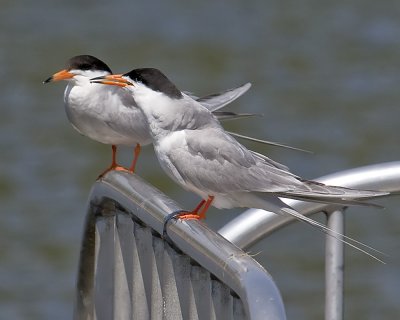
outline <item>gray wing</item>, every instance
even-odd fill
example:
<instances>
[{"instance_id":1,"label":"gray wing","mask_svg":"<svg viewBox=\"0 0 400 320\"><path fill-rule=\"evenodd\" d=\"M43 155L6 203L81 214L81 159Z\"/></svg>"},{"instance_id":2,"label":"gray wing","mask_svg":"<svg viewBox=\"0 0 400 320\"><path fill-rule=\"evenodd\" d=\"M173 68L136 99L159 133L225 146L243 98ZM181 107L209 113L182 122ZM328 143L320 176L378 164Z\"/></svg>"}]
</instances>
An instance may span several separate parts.
<instances>
[{"instance_id":1,"label":"gray wing","mask_svg":"<svg viewBox=\"0 0 400 320\"><path fill-rule=\"evenodd\" d=\"M253 117L258 117L262 116L261 114L243 113L238 113L226 111L217 111L238 98L248 91L251 87L251 83L246 83L244 85L218 93L212 94L205 96L199 98L194 95L190 93L185 93L193 99L199 102L216 116L219 121L235 120L239 119L243 119ZM270 141L253 138L251 137L229 132L234 136L247 140L255 142L284 148L303 152L312 153L312 152L298 148L289 146L274 142Z\"/></svg>"},{"instance_id":2,"label":"gray wing","mask_svg":"<svg viewBox=\"0 0 400 320\"><path fill-rule=\"evenodd\" d=\"M250 89L252 83L246 83L244 85L218 93L212 94L202 97L198 98L194 97L195 99L210 111L215 111L220 109L229 104L241 96Z\"/></svg>"},{"instance_id":3,"label":"gray wing","mask_svg":"<svg viewBox=\"0 0 400 320\"><path fill-rule=\"evenodd\" d=\"M254 153L247 149L225 132L217 128L185 131L186 146L181 149L174 149L169 156L182 180L198 189L216 193L251 192L263 192L274 193L280 196L305 200L333 202L338 203L334 199L350 200L354 199L369 198L386 194L372 191L357 190L333 186L328 186L317 182L304 180L288 171L286 167L272 160L265 156Z\"/></svg>"},{"instance_id":4,"label":"gray wing","mask_svg":"<svg viewBox=\"0 0 400 320\"><path fill-rule=\"evenodd\" d=\"M314 153L311 151L307 151L309 150L302 149L295 147L290 146L279 143L266 140L264 140L247 136L229 131L227 131L229 134L237 138L238 138L254 142L264 144L273 146L302 152L307 153Z\"/></svg>"},{"instance_id":5,"label":"gray wing","mask_svg":"<svg viewBox=\"0 0 400 320\"><path fill-rule=\"evenodd\" d=\"M213 115L216 116L219 121L225 121L241 119L249 118L254 117L259 117L263 116L261 114L243 113L239 113L228 111L212 111Z\"/></svg>"},{"instance_id":6,"label":"gray wing","mask_svg":"<svg viewBox=\"0 0 400 320\"><path fill-rule=\"evenodd\" d=\"M261 114L243 113L238 113L226 111L217 111L235 100L241 96L250 89L252 83L246 83L244 85L218 93L208 95L200 98L188 92L184 92L186 95L200 103L209 110L216 116L219 121L224 121L242 119L253 117L258 117L262 116ZM234 136L247 140L255 142L284 148L304 152L311 153L310 151L304 150L299 148L293 147L270 141L253 138L251 137L229 132Z\"/></svg>"},{"instance_id":7,"label":"gray wing","mask_svg":"<svg viewBox=\"0 0 400 320\"><path fill-rule=\"evenodd\" d=\"M171 162L180 176L179 179L192 186L201 190L205 190L217 193L244 192L256 191L265 192L284 192L295 188L295 184L301 184L296 176L286 170L286 167L266 157L263 158L251 152L226 133L218 128L208 128L203 130L185 130L185 134L186 144L181 147L170 150L168 156Z\"/></svg>"},{"instance_id":8,"label":"gray wing","mask_svg":"<svg viewBox=\"0 0 400 320\"><path fill-rule=\"evenodd\" d=\"M137 106L135 101L131 95L127 91L118 89L116 96L118 98L119 106L114 110L109 110L109 119L105 123L113 130L117 133L124 137L132 138L132 141L136 140L140 143L147 144L151 142L151 137L146 123L145 118L142 112Z\"/></svg>"}]
</instances>

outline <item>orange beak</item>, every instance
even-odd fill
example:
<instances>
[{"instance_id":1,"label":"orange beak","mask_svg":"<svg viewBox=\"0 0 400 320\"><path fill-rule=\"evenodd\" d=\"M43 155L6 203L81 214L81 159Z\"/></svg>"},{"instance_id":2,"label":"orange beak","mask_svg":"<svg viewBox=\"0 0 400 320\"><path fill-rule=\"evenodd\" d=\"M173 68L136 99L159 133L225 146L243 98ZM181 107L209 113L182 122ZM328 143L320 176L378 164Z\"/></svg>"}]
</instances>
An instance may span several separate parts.
<instances>
[{"instance_id":1,"label":"orange beak","mask_svg":"<svg viewBox=\"0 0 400 320\"><path fill-rule=\"evenodd\" d=\"M47 83L57 81L70 79L74 77L74 74L70 73L68 70L64 69L56 73L44 81L43 83Z\"/></svg>"},{"instance_id":2,"label":"orange beak","mask_svg":"<svg viewBox=\"0 0 400 320\"><path fill-rule=\"evenodd\" d=\"M122 74L112 74L114 75L109 75L105 76L97 77L90 80L91 83L97 83L109 85L120 86L120 87L133 86L134 84L125 79L124 79Z\"/></svg>"}]
</instances>

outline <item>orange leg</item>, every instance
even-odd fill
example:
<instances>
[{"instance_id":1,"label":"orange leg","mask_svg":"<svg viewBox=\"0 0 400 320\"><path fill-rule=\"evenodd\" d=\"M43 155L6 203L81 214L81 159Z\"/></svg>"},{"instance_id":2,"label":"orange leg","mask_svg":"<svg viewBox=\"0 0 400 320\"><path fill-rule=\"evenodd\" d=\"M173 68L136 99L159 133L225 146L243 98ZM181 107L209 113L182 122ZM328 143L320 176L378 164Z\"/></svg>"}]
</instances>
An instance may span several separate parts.
<instances>
[{"instance_id":1,"label":"orange leg","mask_svg":"<svg viewBox=\"0 0 400 320\"><path fill-rule=\"evenodd\" d=\"M200 220L205 219L206 215L206 213L214 199L214 196L208 196L208 197L207 201L203 200L199 203L199 204L193 211L189 212L185 212L177 216L178 219L186 220L189 219L195 219Z\"/></svg>"},{"instance_id":2,"label":"orange leg","mask_svg":"<svg viewBox=\"0 0 400 320\"><path fill-rule=\"evenodd\" d=\"M176 211L171 213L165 217L163 227L163 232L162 234L163 238L168 240L167 227L168 222L171 220L176 218L185 220L190 219L195 219L197 220L204 219L207 211L214 199L214 196L208 196L208 197L207 201L203 200L201 200L201 201L194 210L190 212L184 211Z\"/></svg>"},{"instance_id":3,"label":"orange leg","mask_svg":"<svg viewBox=\"0 0 400 320\"><path fill-rule=\"evenodd\" d=\"M203 208L202 209L199 213L199 217L200 221L201 219L205 219L206 217L206 213L208 210L214 199L214 196L208 196L208 198Z\"/></svg>"},{"instance_id":4,"label":"orange leg","mask_svg":"<svg viewBox=\"0 0 400 320\"><path fill-rule=\"evenodd\" d=\"M197 206L192 212L192 213L196 213L197 214L201 208L202 208L206 201L204 199L202 200L201 200L199 204Z\"/></svg>"},{"instance_id":5,"label":"orange leg","mask_svg":"<svg viewBox=\"0 0 400 320\"><path fill-rule=\"evenodd\" d=\"M130 172L134 173L135 171L136 164L139 157L139 155L141 151L141 145L138 143L137 143L135 148L134 149L134 158L132 162L131 167L129 169Z\"/></svg>"},{"instance_id":6,"label":"orange leg","mask_svg":"<svg viewBox=\"0 0 400 320\"><path fill-rule=\"evenodd\" d=\"M202 208L206 201L204 199L200 201L200 202L194 210L189 212L183 212L176 217L183 220L192 219L200 219L199 214L198 216L198 211Z\"/></svg>"},{"instance_id":7,"label":"orange leg","mask_svg":"<svg viewBox=\"0 0 400 320\"><path fill-rule=\"evenodd\" d=\"M102 173L99 175L98 179L102 178L104 175L110 171L114 170L119 171L129 171L128 169L119 165L118 164L116 160L117 148L117 146L116 145L112 145L112 162L110 166Z\"/></svg>"}]
</instances>

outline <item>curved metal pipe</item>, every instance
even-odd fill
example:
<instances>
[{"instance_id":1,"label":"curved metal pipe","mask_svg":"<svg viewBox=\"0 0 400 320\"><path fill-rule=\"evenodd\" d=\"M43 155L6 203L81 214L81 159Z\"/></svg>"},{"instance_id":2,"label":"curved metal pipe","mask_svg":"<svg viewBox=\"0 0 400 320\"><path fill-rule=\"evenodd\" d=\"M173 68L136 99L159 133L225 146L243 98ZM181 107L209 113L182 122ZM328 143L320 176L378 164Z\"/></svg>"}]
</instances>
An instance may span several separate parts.
<instances>
[{"instance_id":1,"label":"curved metal pipe","mask_svg":"<svg viewBox=\"0 0 400 320\"><path fill-rule=\"evenodd\" d=\"M221 235L239 247L245 249L251 246L273 232L292 222L297 221L293 218L279 215L259 209L249 209L228 223L218 231ZM366 166L339 172L316 179L318 181L326 184L342 186L352 188L386 191L392 194L400 192L400 161L391 162ZM309 215L323 211L333 211L337 206L286 199L281 199L302 214Z\"/></svg>"},{"instance_id":2,"label":"curved metal pipe","mask_svg":"<svg viewBox=\"0 0 400 320\"><path fill-rule=\"evenodd\" d=\"M176 203L135 174L117 171L111 171L93 185L88 202L88 211L78 272L77 295L74 314L74 320L98 318L100 313L103 318L109 319L108 313L120 315L128 314L134 309L132 300L137 300L144 296L142 308L153 316L153 306L156 310L154 314L157 319L160 309L164 319L182 319L182 311L178 307L190 308L191 318L203 318L196 311L216 314L210 306L214 306L211 293L236 309L229 318L245 317L251 319L286 319L284 304L278 288L273 279L254 259L197 220L174 220L167 225L168 237L172 245L161 239L164 228L164 222L167 215L181 209ZM221 292L225 291L240 298L228 302L228 295L218 294L219 290L212 291L211 281L220 282ZM174 270L173 266L177 266L186 271L184 275ZM140 228L133 225L144 226L148 231L132 231ZM168 304L168 308L163 305L167 301L172 301L176 309ZM148 270L145 277L140 271L144 269ZM147 301L146 291L152 293ZM236 307L236 300L241 300L240 306ZM139 251L132 252L134 247L140 247ZM197 299L194 292L202 298ZM135 283L132 279L141 279ZM222 302L217 302L218 309ZM136 311L141 315L142 309ZM197 287L203 288L207 288L202 291ZM147 236L139 240L140 236ZM194 264L196 270L191 269Z\"/></svg>"}]
</instances>

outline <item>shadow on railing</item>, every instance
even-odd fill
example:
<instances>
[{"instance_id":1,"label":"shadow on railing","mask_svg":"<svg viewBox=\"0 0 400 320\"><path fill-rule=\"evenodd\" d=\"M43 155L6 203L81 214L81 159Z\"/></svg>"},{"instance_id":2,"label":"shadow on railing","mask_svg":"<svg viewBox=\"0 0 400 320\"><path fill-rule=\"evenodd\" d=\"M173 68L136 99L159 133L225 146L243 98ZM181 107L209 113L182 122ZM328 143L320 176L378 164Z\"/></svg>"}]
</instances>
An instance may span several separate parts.
<instances>
[{"instance_id":1,"label":"shadow on railing","mask_svg":"<svg viewBox=\"0 0 400 320\"><path fill-rule=\"evenodd\" d=\"M176 203L135 175L118 172L109 172L102 181L95 183L90 196L81 250L74 315L74 319L247 319L285 319L285 311L280 294L271 276L251 257L200 222L192 220L172 222L168 224L167 231L172 244L162 239L163 222L166 215L180 209Z\"/></svg>"}]
</instances>

